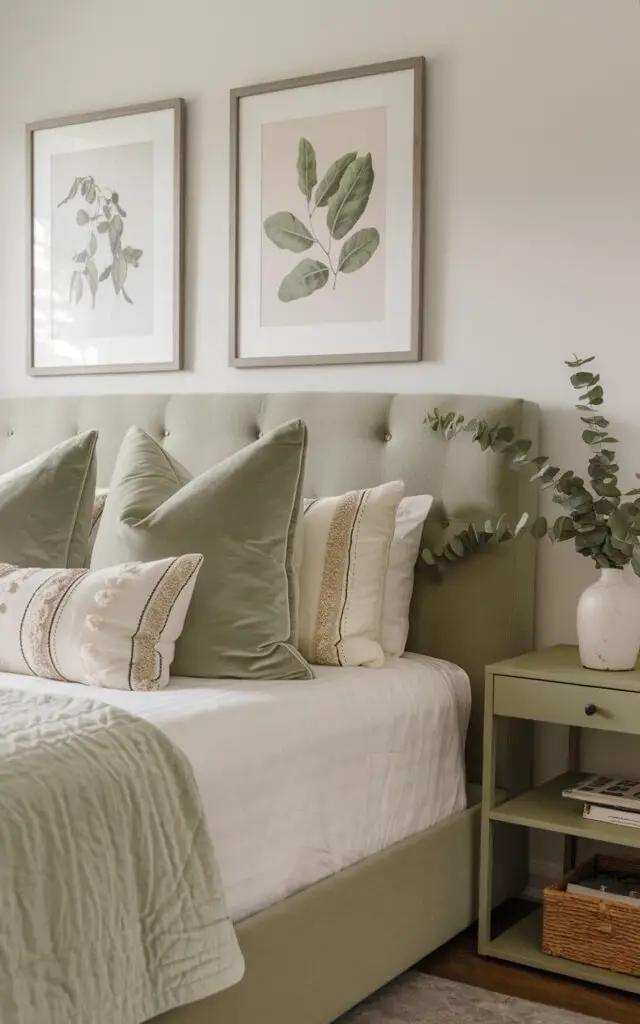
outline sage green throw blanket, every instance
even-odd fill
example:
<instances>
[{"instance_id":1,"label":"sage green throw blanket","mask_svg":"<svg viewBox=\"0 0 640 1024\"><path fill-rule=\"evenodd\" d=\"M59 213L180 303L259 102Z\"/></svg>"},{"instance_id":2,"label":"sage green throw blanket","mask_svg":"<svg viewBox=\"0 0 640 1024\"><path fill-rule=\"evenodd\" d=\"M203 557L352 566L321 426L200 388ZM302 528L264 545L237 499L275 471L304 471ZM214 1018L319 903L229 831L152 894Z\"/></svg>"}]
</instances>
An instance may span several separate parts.
<instances>
[{"instance_id":1,"label":"sage green throw blanket","mask_svg":"<svg viewBox=\"0 0 640 1024\"><path fill-rule=\"evenodd\" d=\"M139 1024L172 1007L206 997L240 980L244 967L232 924L228 918L220 879L191 768L186 758L159 729L114 707L68 696L0 689L0 1024Z\"/></svg>"}]
</instances>

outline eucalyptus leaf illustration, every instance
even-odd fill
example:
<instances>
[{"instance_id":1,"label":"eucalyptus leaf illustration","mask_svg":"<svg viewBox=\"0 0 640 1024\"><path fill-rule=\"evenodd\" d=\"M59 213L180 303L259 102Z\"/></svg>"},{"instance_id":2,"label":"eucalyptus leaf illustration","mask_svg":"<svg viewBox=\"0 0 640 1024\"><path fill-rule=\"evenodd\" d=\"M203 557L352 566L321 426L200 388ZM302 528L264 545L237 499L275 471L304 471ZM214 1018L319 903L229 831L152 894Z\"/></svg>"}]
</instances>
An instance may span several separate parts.
<instances>
[{"instance_id":1,"label":"eucalyptus leaf illustration","mask_svg":"<svg viewBox=\"0 0 640 1024\"><path fill-rule=\"evenodd\" d=\"M315 196L315 203L316 207L323 207L327 205L330 199L335 193L339 186L345 171L349 165L357 157L357 151L347 153L332 163L318 185Z\"/></svg>"},{"instance_id":2,"label":"eucalyptus leaf illustration","mask_svg":"<svg viewBox=\"0 0 640 1024\"><path fill-rule=\"evenodd\" d=\"M374 228L365 228L357 231L344 242L340 254L338 264L338 271L344 273L351 273L360 269L372 258L380 243L380 236L378 230Z\"/></svg>"},{"instance_id":3,"label":"eucalyptus leaf illustration","mask_svg":"<svg viewBox=\"0 0 640 1024\"><path fill-rule=\"evenodd\" d=\"M76 196L82 179L80 177L76 177L71 187L67 196L57 204L58 208L62 206L71 200Z\"/></svg>"},{"instance_id":4,"label":"eucalyptus leaf illustration","mask_svg":"<svg viewBox=\"0 0 640 1024\"><path fill-rule=\"evenodd\" d=\"M139 265L139 261L143 254L143 250L127 246L122 251L122 255L128 264L137 268Z\"/></svg>"},{"instance_id":5,"label":"eucalyptus leaf illustration","mask_svg":"<svg viewBox=\"0 0 640 1024\"><path fill-rule=\"evenodd\" d=\"M307 200L310 200L315 186L317 183L317 177L316 156L314 148L310 141L303 137L299 139L297 164L298 182L300 190L305 196Z\"/></svg>"},{"instance_id":6,"label":"eucalyptus leaf illustration","mask_svg":"<svg viewBox=\"0 0 640 1024\"><path fill-rule=\"evenodd\" d=\"M329 278L329 268L323 262L305 257L283 280L278 291L278 296L281 301L286 302L309 296L326 285Z\"/></svg>"},{"instance_id":7,"label":"eucalyptus leaf illustration","mask_svg":"<svg viewBox=\"0 0 640 1024\"><path fill-rule=\"evenodd\" d=\"M126 218L127 214L125 210L121 206L119 202L120 197L118 193L114 191L111 195L111 201L117 210L119 215L123 218Z\"/></svg>"},{"instance_id":8,"label":"eucalyptus leaf illustration","mask_svg":"<svg viewBox=\"0 0 640 1024\"><path fill-rule=\"evenodd\" d=\"M121 206L119 194L114 190L100 186L91 175L75 177L67 195L58 203L58 207L77 199L87 204L88 208L81 206L76 210L75 221L79 228L86 228L85 247L71 256L71 261L79 267L71 273L69 301L78 304L83 296L85 279L94 309L100 284L111 279L116 297L122 295L126 303L133 304L133 300L123 287L130 267L137 269L145 252L128 244L123 249L122 240L126 210ZM110 253L110 261L100 273L96 260L100 255L101 246L106 247L101 241L101 236L106 236Z\"/></svg>"},{"instance_id":9,"label":"eucalyptus leaf illustration","mask_svg":"<svg viewBox=\"0 0 640 1024\"><path fill-rule=\"evenodd\" d=\"M98 282L99 276L97 267L93 260L89 259L86 264L83 272L87 279L92 298L92 308L95 308L95 303L98 286Z\"/></svg>"},{"instance_id":10,"label":"eucalyptus leaf illustration","mask_svg":"<svg viewBox=\"0 0 640 1024\"><path fill-rule=\"evenodd\" d=\"M263 224L266 236L280 248L289 250L293 252L301 252L311 247L314 243L314 239L306 226L292 213L281 211L267 217Z\"/></svg>"},{"instance_id":11,"label":"eucalyptus leaf illustration","mask_svg":"<svg viewBox=\"0 0 640 1024\"><path fill-rule=\"evenodd\" d=\"M332 290L336 290L339 274L349 274L361 269L371 260L380 245L380 233L376 227L364 227L347 237L366 210L375 180L371 152L359 157L356 151L349 151L331 163L318 184L316 151L309 138L299 137L296 164L297 184L306 201L306 222L293 212L279 211L267 217L263 224L265 234L278 248L298 253L317 247L322 252L323 260L304 258L283 278L277 296L283 303L309 297L332 280ZM326 227L314 222L314 215L322 207L327 207ZM130 263L129 247L122 251L118 246L112 249L115 259L120 253ZM332 249L334 242L344 240L340 253ZM297 210L301 205L299 194L292 206Z\"/></svg>"},{"instance_id":12,"label":"eucalyptus leaf illustration","mask_svg":"<svg viewBox=\"0 0 640 1024\"><path fill-rule=\"evenodd\" d=\"M111 274L114 288L116 294L119 294L126 279L128 270L128 265L122 253L118 253L114 258L111 270Z\"/></svg>"},{"instance_id":13,"label":"eucalyptus leaf illustration","mask_svg":"<svg viewBox=\"0 0 640 1024\"><path fill-rule=\"evenodd\" d=\"M112 253L116 254L120 249L121 246L120 239L122 235L124 227L121 215L117 214L110 220L108 227L108 234Z\"/></svg>"},{"instance_id":14,"label":"eucalyptus leaf illustration","mask_svg":"<svg viewBox=\"0 0 640 1024\"><path fill-rule=\"evenodd\" d=\"M375 179L370 152L363 157L358 157L348 165L343 175L338 189L329 202L327 217L327 225L333 238L340 240L353 228L366 209Z\"/></svg>"},{"instance_id":15,"label":"eucalyptus leaf illustration","mask_svg":"<svg viewBox=\"0 0 640 1024\"><path fill-rule=\"evenodd\" d=\"M70 291L70 302L74 300L77 305L80 301L83 293L83 285L81 271L74 271L71 276Z\"/></svg>"}]
</instances>

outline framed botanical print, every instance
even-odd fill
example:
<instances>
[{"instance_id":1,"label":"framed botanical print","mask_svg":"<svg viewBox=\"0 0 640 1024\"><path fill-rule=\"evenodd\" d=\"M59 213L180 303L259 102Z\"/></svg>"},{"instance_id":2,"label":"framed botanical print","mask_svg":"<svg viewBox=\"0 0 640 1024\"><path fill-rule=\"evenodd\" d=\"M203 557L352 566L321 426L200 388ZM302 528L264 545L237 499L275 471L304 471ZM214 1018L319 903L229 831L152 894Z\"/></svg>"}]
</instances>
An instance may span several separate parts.
<instances>
[{"instance_id":1,"label":"framed botanical print","mask_svg":"<svg viewBox=\"0 0 640 1024\"><path fill-rule=\"evenodd\" d=\"M424 93L424 58L413 58L233 90L231 97L231 224L230 363L236 367L419 360L421 351L421 326Z\"/></svg>"},{"instance_id":2,"label":"framed botanical print","mask_svg":"<svg viewBox=\"0 0 640 1024\"><path fill-rule=\"evenodd\" d=\"M183 100L178 99L35 123L27 126L29 267L29 372L34 375L75 374L172 370L181 369L183 192Z\"/></svg>"}]
</instances>

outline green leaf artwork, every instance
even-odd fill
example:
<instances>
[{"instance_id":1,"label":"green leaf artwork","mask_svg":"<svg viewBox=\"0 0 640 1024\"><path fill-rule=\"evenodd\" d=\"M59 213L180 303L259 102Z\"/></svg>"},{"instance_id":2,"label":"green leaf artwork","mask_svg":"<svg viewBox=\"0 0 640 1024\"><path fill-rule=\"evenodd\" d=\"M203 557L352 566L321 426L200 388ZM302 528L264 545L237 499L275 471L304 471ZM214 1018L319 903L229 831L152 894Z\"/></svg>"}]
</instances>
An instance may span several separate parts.
<instances>
[{"instance_id":1,"label":"green leaf artwork","mask_svg":"<svg viewBox=\"0 0 640 1024\"><path fill-rule=\"evenodd\" d=\"M351 273L363 267L372 257L379 245L380 239L379 232L374 228L364 228L354 233L343 245L339 256L338 271L344 273Z\"/></svg>"},{"instance_id":2,"label":"green leaf artwork","mask_svg":"<svg viewBox=\"0 0 640 1024\"><path fill-rule=\"evenodd\" d=\"M366 227L350 234L366 210L375 182L371 153L359 156L355 150L334 159L318 183L317 152L309 139L301 136L298 142L296 164L297 186L304 199L306 222L291 211L278 211L267 216L263 223L264 234L278 248L298 253L317 247L322 253L322 260L307 258L298 263L284 278L278 290L278 297L283 303L309 297L332 281L332 288L336 290L339 274L351 274L363 268L372 258L380 246L380 233L376 227ZM317 222L318 211L326 209L325 223L322 228ZM338 253L333 249L334 243L345 239ZM298 205L302 206L298 195Z\"/></svg>"},{"instance_id":3,"label":"green leaf artwork","mask_svg":"<svg viewBox=\"0 0 640 1024\"><path fill-rule=\"evenodd\" d=\"M330 201L327 217L327 224L332 235L336 239L340 240L353 228L364 212L368 203L374 183L374 173L372 165L371 154L357 158L349 164L341 180L340 186Z\"/></svg>"},{"instance_id":4,"label":"green leaf artwork","mask_svg":"<svg viewBox=\"0 0 640 1024\"><path fill-rule=\"evenodd\" d=\"M302 222L291 213L279 212L268 217L264 223L264 229L268 238L280 248L296 252L301 252L313 246L314 238Z\"/></svg>"},{"instance_id":5,"label":"green leaf artwork","mask_svg":"<svg viewBox=\"0 0 640 1024\"><path fill-rule=\"evenodd\" d=\"M357 157L357 152L354 151L346 154L333 162L318 185L315 199L316 207L322 207L326 206L339 187L343 175L347 167Z\"/></svg>"},{"instance_id":6,"label":"green leaf artwork","mask_svg":"<svg viewBox=\"0 0 640 1024\"><path fill-rule=\"evenodd\" d=\"M297 163L298 183L300 190L308 201L311 199L314 187L317 183L317 178L316 155L313 145L305 138L300 138L299 142Z\"/></svg>"},{"instance_id":7,"label":"green leaf artwork","mask_svg":"<svg viewBox=\"0 0 640 1024\"><path fill-rule=\"evenodd\" d=\"M635 488L622 492L618 484L618 467L615 449L603 446L619 443L609 435L609 421L596 410L605 402L599 375L579 369L594 361L592 357L581 359L575 357L565 365L580 370L569 378L574 391L581 392L576 409L589 413L579 418L588 428L580 431L582 440L589 450L587 465L588 483L572 470L561 471L546 455L528 456L533 444L529 439L516 439L510 427L475 419L467 421L462 414L454 412L442 414L436 409L427 415L426 426L449 441L467 432L483 451L492 450L506 458L511 469L528 472L530 481L551 491L552 501L560 506L562 513L551 525L541 516L531 523L525 514L513 530L502 515L495 523L489 519L480 530L472 523L455 535L446 535L440 543L424 550L421 555L426 564L441 571L450 563L470 554L494 548L497 544L515 539L527 533L537 540L547 537L556 544L571 540L580 555L592 559L598 568L621 569L630 564L636 575L640 576L640 488Z\"/></svg>"},{"instance_id":8,"label":"green leaf artwork","mask_svg":"<svg viewBox=\"0 0 640 1024\"><path fill-rule=\"evenodd\" d=\"M329 268L323 262L305 257L283 280L277 293L281 301L286 302L309 296L326 285L329 278Z\"/></svg>"},{"instance_id":9,"label":"green leaf artwork","mask_svg":"<svg viewBox=\"0 0 640 1024\"><path fill-rule=\"evenodd\" d=\"M87 229L85 247L71 255L71 261L82 268L72 270L70 282L69 301L78 305L83 298L85 281L91 298L91 308L95 310L96 300L101 284L111 280L114 296L121 297L131 305L134 301L124 287L130 267L137 269L144 254L142 249L121 245L127 211L121 206L119 192L99 186L91 175L75 178L66 196L57 205L61 207L75 200L79 200L83 204L76 210L75 221L78 227ZM101 271L96 261L101 255L101 238L105 237L104 247L108 258Z\"/></svg>"}]
</instances>

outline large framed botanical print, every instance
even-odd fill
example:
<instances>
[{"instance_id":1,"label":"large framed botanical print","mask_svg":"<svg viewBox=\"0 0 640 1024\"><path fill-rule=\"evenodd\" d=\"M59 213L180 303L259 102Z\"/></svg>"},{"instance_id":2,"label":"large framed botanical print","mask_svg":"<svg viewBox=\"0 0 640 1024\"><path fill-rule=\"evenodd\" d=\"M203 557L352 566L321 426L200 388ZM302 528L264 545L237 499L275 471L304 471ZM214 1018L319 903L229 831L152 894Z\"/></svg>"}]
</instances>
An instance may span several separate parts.
<instances>
[{"instance_id":1,"label":"large framed botanical print","mask_svg":"<svg viewBox=\"0 0 640 1024\"><path fill-rule=\"evenodd\" d=\"M233 90L231 97L231 223L230 364L252 366L419 360L421 347L422 231L424 104L424 58L413 58Z\"/></svg>"},{"instance_id":2,"label":"large framed botanical print","mask_svg":"<svg viewBox=\"0 0 640 1024\"><path fill-rule=\"evenodd\" d=\"M29 373L36 375L106 373L181 369L183 190L183 100L177 99L36 123L27 126L29 266Z\"/></svg>"}]
</instances>

